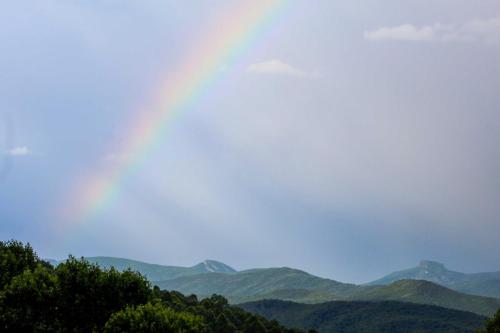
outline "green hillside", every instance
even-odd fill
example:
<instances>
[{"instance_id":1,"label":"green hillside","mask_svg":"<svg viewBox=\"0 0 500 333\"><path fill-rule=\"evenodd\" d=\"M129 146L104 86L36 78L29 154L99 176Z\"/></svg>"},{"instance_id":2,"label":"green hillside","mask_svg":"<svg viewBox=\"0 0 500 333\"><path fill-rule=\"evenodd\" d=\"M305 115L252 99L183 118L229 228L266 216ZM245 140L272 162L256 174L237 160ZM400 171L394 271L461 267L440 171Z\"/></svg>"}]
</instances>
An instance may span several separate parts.
<instances>
[{"instance_id":1,"label":"green hillside","mask_svg":"<svg viewBox=\"0 0 500 333\"><path fill-rule=\"evenodd\" d=\"M500 272L475 273L469 274L449 270L441 263L430 261L421 261L419 265L415 267L391 273L383 278L370 282L369 285L386 285L401 280L405 279L424 280L439 284L448 288L461 292L483 296L500 298Z\"/></svg>"},{"instance_id":2,"label":"green hillside","mask_svg":"<svg viewBox=\"0 0 500 333\"><path fill-rule=\"evenodd\" d=\"M268 269L256 269L243 271L232 274L215 273L201 274L182 277L170 280L155 282L160 288L170 290L176 290L186 293L193 293L199 295L221 294L227 297L233 302L237 302L245 299L249 297L259 297L261 300L271 293L286 290L293 292L298 289L299 290L319 291L328 295L349 295L359 288L364 288L355 285L342 283L332 280L320 278L299 270L288 268L270 268Z\"/></svg>"},{"instance_id":3,"label":"green hillside","mask_svg":"<svg viewBox=\"0 0 500 333\"><path fill-rule=\"evenodd\" d=\"M382 333L391 332L422 333L426 332L439 333L472 333L483 325L487 318L468 312L464 312L435 306L389 301L379 302L339 301L317 304L302 304L273 300L266 300L262 301L240 304L239 306L246 310L263 316L270 320L277 320L285 326L306 329L314 329L322 333Z\"/></svg>"},{"instance_id":4,"label":"green hillside","mask_svg":"<svg viewBox=\"0 0 500 333\"><path fill-rule=\"evenodd\" d=\"M231 299L232 302L236 303L240 303L256 301L266 299L275 299L294 302L310 304L326 302L330 301L339 300L340 298L332 293L322 291L318 290L296 289L280 289L268 293L244 297L240 297Z\"/></svg>"},{"instance_id":5,"label":"green hillside","mask_svg":"<svg viewBox=\"0 0 500 333\"><path fill-rule=\"evenodd\" d=\"M469 281L456 285L456 287L451 288L465 293L485 296L490 297L500 298L500 278L496 279L490 279L487 277L479 279L475 279L474 281Z\"/></svg>"},{"instance_id":6,"label":"green hillside","mask_svg":"<svg viewBox=\"0 0 500 333\"><path fill-rule=\"evenodd\" d=\"M427 281L417 280L402 280L387 286L360 286L342 283L332 280L320 278L299 270L287 268L273 268L243 271L233 274L211 273L187 276L165 281L155 282L160 288L168 290L175 290L188 294L193 293L202 297L220 293L234 303L239 303L267 299L276 299L307 303L317 303L334 300L391 300L436 305L459 310L469 311L483 315L492 315L500 306L500 299L477 296L460 293Z\"/></svg>"},{"instance_id":7,"label":"green hillside","mask_svg":"<svg viewBox=\"0 0 500 333\"><path fill-rule=\"evenodd\" d=\"M391 300L435 305L487 315L493 314L500 306L500 299L496 299L461 293L439 285L447 283L459 287L459 281L474 289L493 290L497 287L497 280L487 280L489 273L471 274L482 278L475 278L475 284L467 283L466 274L449 271L442 264L426 261L420 263L419 267L388 276L385 280L379 280L380 284L393 279L396 281L388 285L365 285L361 286L318 277L297 269L285 268L252 269L239 272L224 264L214 261L206 261L192 267L161 266L127 259L108 257L88 257L87 260L104 268L114 267L121 271L128 269L139 272L164 290L175 290L188 294L194 294L205 297L217 294L224 295L232 304L268 299L275 299L306 303L318 303L336 300ZM416 279L402 280L398 277L407 276L425 276L438 282L433 283Z\"/></svg>"},{"instance_id":8,"label":"green hillside","mask_svg":"<svg viewBox=\"0 0 500 333\"><path fill-rule=\"evenodd\" d=\"M468 311L488 316L493 315L500 306L500 299L464 294L424 280L401 280L386 286L380 286L369 289L365 289L356 294L351 295L350 298L354 299L371 300L391 300L434 305L446 307L459 310Z\"/></svg>"}]
</instances>

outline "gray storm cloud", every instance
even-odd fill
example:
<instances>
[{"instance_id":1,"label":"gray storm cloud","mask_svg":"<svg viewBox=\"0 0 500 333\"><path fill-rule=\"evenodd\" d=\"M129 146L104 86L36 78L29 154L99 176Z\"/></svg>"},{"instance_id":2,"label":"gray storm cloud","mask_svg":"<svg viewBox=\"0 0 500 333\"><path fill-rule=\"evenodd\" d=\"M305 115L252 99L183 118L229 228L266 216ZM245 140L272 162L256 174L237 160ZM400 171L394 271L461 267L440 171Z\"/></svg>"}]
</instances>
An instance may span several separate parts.
<instances>
[{"instance_id":1,"label":"gray storm cloud","mask_svg":"<svg viewBox=\"0 0 500 333\"><path fill-rule=\"evenodd\" d=\"M0 61L2 110L16 110L16 141L0 142L0 159L17 167L7 176L0 165L0 178L5 175L0 192L0 218L10 221L0 232L3 238L26 238L48 257L62 257L68 253L100 255L110 253L164 263L189 265L209 257L243 268L288 265L342 280L365 281L424 258L446 261L449 267L467 270L497 270L499 246L500 163L497 138L500 131L500 27L498 1L437 0L430 3L418 0L350 1L294 1L234 63L221 67L221 75L189 109L177 115L158 146L124 182L111 206L95 222L78 225L72 235L58 234L58 226L72 223L55 220L49 212L67 192L68 184L99 162L113 164L129 158L108 148L115 132L122 130L166 77L170 75L202 36L203 27L218 17L219 9L234 2L148 1L69 2L61 0L38 2L20 0L6 3L0 14ZM30 152L47 152L45 158L21 158Z\"/></svg>"}]
</instances>

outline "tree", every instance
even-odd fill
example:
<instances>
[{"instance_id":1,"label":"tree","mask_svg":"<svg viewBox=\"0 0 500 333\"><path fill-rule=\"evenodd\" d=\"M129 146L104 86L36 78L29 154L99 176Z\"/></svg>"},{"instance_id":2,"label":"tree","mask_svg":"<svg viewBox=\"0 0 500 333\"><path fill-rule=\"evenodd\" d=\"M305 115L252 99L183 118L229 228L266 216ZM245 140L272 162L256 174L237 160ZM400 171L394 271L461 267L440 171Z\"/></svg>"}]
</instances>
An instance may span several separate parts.
<instances>
[{"instance_id":1,"label":"tree","mask_svg":"<svg viewBox=\"0 0 500 333\"><path fill-rule=\"evenodd\" d=\"M50 267L47 263L43 262L39 259L29 243L25 245L19 241L9 240L11 241L4 242L0 241L0 291L10 282L12 278L22 273L27 269L34 269L39 264L43 264Z\"/></svg>"},{"instance_id":2,"label":"tree","mask_svg":"<svg viewBox=\"0 0 500 333\"><path fill-rule=\"evenodd\" d=\"M55 270L58 282L58 321L63 329L78 332L88 332L101 329L112 314L123 309L127 306L132 306L146 303L150 299L152 292L148 281L140 275L131 271L119 272L114 269L108 271L100 269L97 265L91 264L83 259L78 260L70 256L68 260L58 265Z\"/></svg>"},{"instance_id":3,"label":"tree","mask_svg":"<svg viewBox=\"0 0 500 333\"><path fill-rule=\"evenodd\" d=\"M51 269L39 264L33 271L28 269L19 275L15 276L2 292L0 296L0 331L23 332L45 332L54 330L54 326L56 307L56 296L57 280Z\"/></svg>"},{"instance_id":4,"label":"tree","mask_svg":"<svg viewBox=\"0 0 500 333\"><path fill-rule=\"evenodd\" d=\"M135 307L129 307L112 315L104 327L104 333L154 333L158 332L167 333L191 333L206 332L202 318L186 312L177 312L170 308L166 307L160 303L153 304L148 303Z\"/></svg>"},{"instance_id":5,"label":"tree","mask_svg":"<svg viewBox=\"0 0 500 333\"><path fill-rule=\"evenodd\" d=\"M496 315L492 318L487 321L484 329L478 331L477 333L500 333L500 308L496 313Z\"/></svg>"},{"instance_id":6,"label":"tree","mask_svg":"<svg viewBox=\"0 0 500 333\"><path fill-rule=\"evenodd\" d=\"M224 313L220 313L212 324L213 328L212 330L215 332L224 333L232 333L237 331L236 326L232 323L231 322Z\"/></svg>"},{"instance_id":7,"label":"tree","mask_svg":"<svg viewBox=\"0 0 500 333\"><path fill-rule=\"evenodd\" d=\"M263 324L262 323L257 317L253 316L249 316L245 322L243 332L246 333L266 333L267 331Z\"/></svg>"},{"instance_id":8,"label":"tree","mask_svg":"<svg viewBox=\"0 0 500 333\"><path fill-rule=\"evenodd\" d=\"M271 333L300 332L296 330L288 330L277 323L247 312L240 308L230 305L224 297L215 295L201 301L194 295L187 296L175 291L163 291L156 287L152 289L149 282L141 275L130 270L122 272L112 269L106 270L83 259L77 259L71 256L55 268L38 258L31 247L15 241L0 242L0 277L2 285L0 291L0 332L70 332L74 333L109 332L129 332L222 333L238 332L251 333Z\"/></svg>"}]
</instances>

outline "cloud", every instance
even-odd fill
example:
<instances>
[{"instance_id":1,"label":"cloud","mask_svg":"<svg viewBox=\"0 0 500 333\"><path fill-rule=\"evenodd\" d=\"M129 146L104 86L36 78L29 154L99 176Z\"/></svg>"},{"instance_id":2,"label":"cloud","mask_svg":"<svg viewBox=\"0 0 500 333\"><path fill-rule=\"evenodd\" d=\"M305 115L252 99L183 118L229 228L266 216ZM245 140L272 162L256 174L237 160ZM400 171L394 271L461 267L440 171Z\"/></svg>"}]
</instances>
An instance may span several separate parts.
<instances>
[{"instance_id":1,"label":"cloud","mask_svg":"<svg viewBox=\"0 0 500 333\"><path fill-rule=\"evenodd\" d=\"M15 147L11 149L5 151L6 154L12 156L23 156L32 154L31 150L29 149L25 146L18 146L20 147Z\"/></svg>"},{"instance_id":2,"label":"cloud","mask_svg":"<svg viewBox=\"0 0 500 333\"><path fill-rule=\"evenodd\" d=\"M427 41L434 40L436 36L434 27L428 26L422 27L420 28L410 24L400 25L402 26L392 27L383 27L379 29L372 31L364 31L364 37L369 40L377 41L386 40L396 40L419 41Z\"/></svg>"},{"instance_id":3,"label":"cloud","mask_svg":"<svg viewBox=\"0 0 500 333\"><path fill-rule=\"evenodd\" d=\"M412 41L420 41L459 42L480 42L492 44L500 43L500 17L495 17L497 18L472 20L460 25L448 25L440 23L436 23L429 25L419 27L411 24L406 24L394 27L382 27L378 29L364 32L365 39L373 41L385 41L389 40Z\"/></svg>"},{"instance_id":4,"label":"cloud","mask_svg":"<svg viewBox=\"0 0 500 333\"><path fill-rule=\"evenodd\" d=\"M464 40L466 41L477 40L488 43L500 43L500 15L499 17L485 20L474 20L467 23L449 34L444 36L444 38L448 38L450 40Z\"/></svg>"},{"instance_id":5,"label":"cloud","mask_svg":"<svg viewBox=\"0 0 500 333\"><path fill-rule=\"evenodd\" d=\"M252 73L258 74L277 75L283 75L296 77L309 78L315 78L319 77L319 73L302 70L283 62L279 60L274 59L268 61L252 64L247 67L247 72Z\"/></svg>"}]
</instances>

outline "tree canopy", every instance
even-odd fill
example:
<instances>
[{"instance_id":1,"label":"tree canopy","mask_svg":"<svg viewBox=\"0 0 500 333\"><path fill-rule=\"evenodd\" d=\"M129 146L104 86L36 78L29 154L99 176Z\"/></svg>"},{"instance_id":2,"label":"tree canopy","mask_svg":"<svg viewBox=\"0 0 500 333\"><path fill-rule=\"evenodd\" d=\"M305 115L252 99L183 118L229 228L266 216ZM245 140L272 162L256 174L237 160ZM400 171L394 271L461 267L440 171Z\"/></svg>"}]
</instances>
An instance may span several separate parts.
<instances>
[{"instance_id":1,"label":"tree canopy","mask_svg":"<svg viewBox=\"0 0 500 333\"><path fill-rule=\"evenodd\" d=\"M5 332L127 332L144 333L151 332L207 333L242 332L263 333L300 332L282 327L275 321L270 321L236 307L230 306L225 298L216 295L200 301L194 295L186 296L174 291L162 291L157 286L153 288L144 276L129 270L103 269L96 265L71 256L66 260L55 267L39 258L29 244L14 241L0 242L0 331Z\"/></svg>"},{"instance_id":2,"label":"tree canopy","mask_svg":"<svg viewBox=\"0 0 500 333\"><path fill-rule=\"evenodd\" d=\"M487 321L485 327L477 332L478 333L500 333L500 309L496 312L495 316Z\"/></svg>"}]
</instances>

